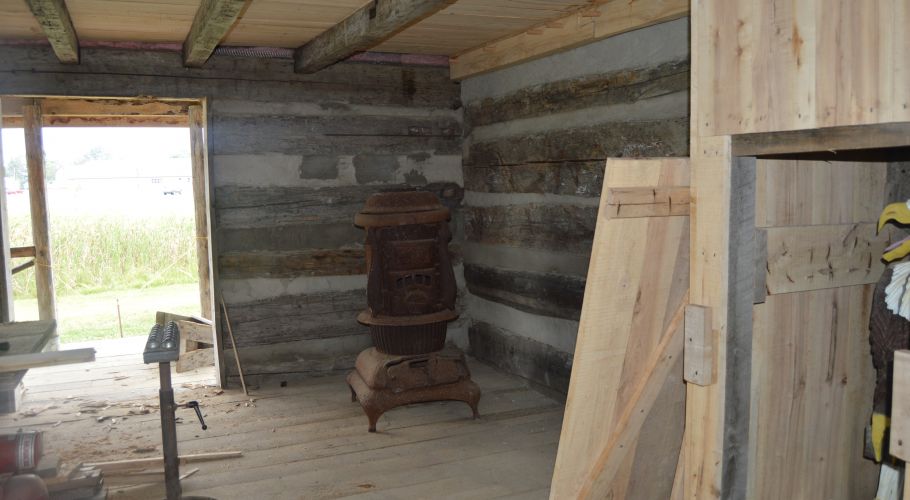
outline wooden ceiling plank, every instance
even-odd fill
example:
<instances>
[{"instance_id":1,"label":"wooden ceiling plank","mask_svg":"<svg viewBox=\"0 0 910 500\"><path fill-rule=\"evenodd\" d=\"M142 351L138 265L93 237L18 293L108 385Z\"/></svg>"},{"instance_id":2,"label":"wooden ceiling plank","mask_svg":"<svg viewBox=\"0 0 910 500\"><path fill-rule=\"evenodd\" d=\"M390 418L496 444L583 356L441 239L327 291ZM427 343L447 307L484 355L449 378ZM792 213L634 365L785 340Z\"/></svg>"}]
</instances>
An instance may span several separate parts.
<instances>
[{"instance_id":1,"label":"wooden ceiling plank","mask_svg":"<svg viewBox=\"0 0 910 500\"><path fill-rule=\"evenodd\" d=\"M458 80L545 56L626 32L686 16L689 11L689 0L643 0L632 2L625 0L611 0L582 9L567 16L551 20L517 34L472 49L451 59L451 74L453 79Z\"/></svg>"},{"instance_id":2,"label":"wooden ceiling plank","mask_svg":"<svg viewBox=\"0 0 910 500\"><path fill-rule=\"evenodd\" d=\"M65 64L79 64L79 44L77 35L64 0L25 0L33 15L46 35L58 59Z\"/></svg>"},{"instance_id":3,"label":"wooden ceiling plank","mask_svg":"<svg viewBox=\"0 0 910 500\"><path fill-rule=\"evenodd\" d=\"M402 30L443 9L455 0L375 0L295 51L295 73L314 73L359 52L369 50Z\"/></svg>"},{"instance_id":4,"label":"wooden ceiling plank","mask_svg":"<svg viewBox=\"0 0 910 500\"><path fill-rule=\"evenodd\" d=\"M201 67L209 58L217 46L237 20L245 7L247 0L202 0L194 18L191 28L183 45L184 65L188 67Z\"/></svg>"}]
</instances>

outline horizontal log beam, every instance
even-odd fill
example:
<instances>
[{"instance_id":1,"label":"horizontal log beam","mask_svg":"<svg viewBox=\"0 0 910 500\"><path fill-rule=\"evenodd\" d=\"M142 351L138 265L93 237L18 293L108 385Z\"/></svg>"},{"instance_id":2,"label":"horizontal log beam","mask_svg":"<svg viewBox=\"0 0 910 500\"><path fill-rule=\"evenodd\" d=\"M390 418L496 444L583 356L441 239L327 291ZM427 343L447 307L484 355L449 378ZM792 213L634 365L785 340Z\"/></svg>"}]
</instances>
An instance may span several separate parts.
<instances>
[{"instance_id":1,"label":"horizontal log beam","mask_svg":"<svg viewBox=\"0 0 910 500\"><path fill-rule=\"evenodd\" d=\"M365 51L379 44L402 30L439 11L451 4L455 0L374 0L366 5L344 20L299 48L295 52L295 73L314 73L351 56L356 53Z\"/></svg>"},{"instance_id":2,"label":"horizontal log beam","mask_svg":"<svg viewBox=\"0 0 910 500\"><path fill-rule=\"evenodd\" d=\"M48 39L54 52L61 63L68 64L79 64L79 44L77 35L64 0L26 0L26 2Z\"/></svg>"},{"instance_id":3,"label":"horizontal log beam","mask_svg":"<svg viewBox=\"0 0 910 500\"><path fill-rule=\"evenodd\" d=\"M545 56L626 32L686 16L689 11L689 2L685 0L610 0L594 6L588 6L567 16L547 22L512 36L477 47L452 58L450 65L452 79L458 80Z\"/></svg>"},{"instance_id":4,"label":"horizontal log beam","mask_svg":"<svg viewBox=\"0 0 910 500\"><path fill-rule=\"evenodd\" d=\"M183 57L184 65L188 67L201 67L209 58L217 46L230 30L241 14L248 0L203 0L196 12L193 23L183 45Z\"/></svg>"}]
</instances>

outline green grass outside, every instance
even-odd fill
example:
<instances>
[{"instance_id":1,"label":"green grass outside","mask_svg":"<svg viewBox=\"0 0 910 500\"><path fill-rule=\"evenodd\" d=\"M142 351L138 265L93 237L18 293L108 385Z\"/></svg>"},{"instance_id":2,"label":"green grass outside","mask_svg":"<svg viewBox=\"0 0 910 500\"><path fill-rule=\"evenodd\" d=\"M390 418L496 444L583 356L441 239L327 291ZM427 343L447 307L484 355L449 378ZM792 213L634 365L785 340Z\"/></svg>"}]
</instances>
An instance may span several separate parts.
<instances>
[{"instance_id":1,"label":"green grass outside","mask_svg":"<svg viewBox=\"0 0 910 500\"><path fill-rule=\"evenodd\" d=\"M53 216L51 220L51 253L57 297L73 294L88 294L105 291L156 287L197 281L197 267L195 251L195 226L192 217L154 217L142 218L74 216ZM25 216L10 217L11 246L30 246L32 242L29 218ZM34 268L15 275L13 280L14 296L18 298L36 297ZM14 265L25 261L17 258Z\"/></svg>"},{"instance_id":2,"label":"green grass outside","mask_svg":"<svg viewBox=\"0 0 910 500\"><path fill-rule=\"evenodd\" d=\"M153 217L138 219L112 216L104 217L56 216L50 220L52 253L57 300L58 332L62 343L120 337L117 309L118 299L124 336L145 335L154 322L158 310L187 315L200 314L195 247L195 226L192 217ZM19 322L38 318L34 273L34 267L14 276L15 315ZM11 246L31 246L30 220L25 216L10 217ZM14 266L26 260L14 259Z\"/></svg>"},{"instance_id":3,"label":"green grass outside","mask_svg":"<svg viewBox=\"0 0 910 500\"><path fill-rule=\"evenodd\" d=\"M117 312L117 302L119 301L124 337L146 335L155 321L155 315L158 310L185 315L200 315L200 309L198 284L180 284L151 288L111 291L85 295L72 294L58 297L57 307L58 315L58 333L63 343L120 337ZM38 315L36 298L16 300L15 311L17 320L37 319Z\"/></svg>"}]
</instances>

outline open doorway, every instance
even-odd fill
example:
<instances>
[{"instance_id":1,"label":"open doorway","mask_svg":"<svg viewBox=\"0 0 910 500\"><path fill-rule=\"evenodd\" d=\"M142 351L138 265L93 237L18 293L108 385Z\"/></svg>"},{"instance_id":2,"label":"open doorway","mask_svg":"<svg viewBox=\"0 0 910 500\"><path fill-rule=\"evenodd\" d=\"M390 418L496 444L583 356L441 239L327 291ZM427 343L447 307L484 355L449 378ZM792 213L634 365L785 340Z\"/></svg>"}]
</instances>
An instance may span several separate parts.
<instances>
[{"instance_id":1,"label":"open doorway","mask_svg":"<svg viewBox=\"0 0 910 500\"><path fill-rule=\"evenodd\" d=\"M201 101L62 98L4 96L2 138L5 171L6 221L9 237L11 278L9 283L13 298L12 317L15 321L56 320L57 343L66 347L79 344L110 352L112 344L128 351L140 350L150 326L163 317L158 312L205 321L213 317L205 152L204 113ZM213 362L213 348L206 357ZM118 344L104 341L126 339ZM205 344L193 343L193 350Z\"/></svg>"}]
</instances>

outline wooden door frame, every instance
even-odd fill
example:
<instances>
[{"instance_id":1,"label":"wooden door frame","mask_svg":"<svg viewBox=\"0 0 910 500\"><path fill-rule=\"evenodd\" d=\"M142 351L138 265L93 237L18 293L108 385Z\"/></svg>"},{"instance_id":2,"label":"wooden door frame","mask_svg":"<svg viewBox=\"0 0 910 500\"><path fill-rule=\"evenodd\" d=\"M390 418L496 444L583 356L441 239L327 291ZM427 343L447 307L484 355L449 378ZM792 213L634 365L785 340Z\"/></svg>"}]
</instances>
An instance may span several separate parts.
<instances>
[{"instance_id":1,"label":"wooden door frame","mask_svg":"<svg viewBox=\"0 0 910 500\"><path fill-rule=\"evenodd\" d=\"M13 299L11 273L11 261L7 207L5 179L5 171L3 157L2 137L0 137L0 323L10 322L14 320ZM0 98L0 133L2 133L3 125L3 100Z\"/></svg>"},{"instance_id":2,"label":"wooden door frame","mask_svg":"<svg viewBox=\"0 0 910 500\"><path fill-rule=\"evenodd\" d=\"M200 152L202 164L193 169L194 201L194 211L206 219L196 227L197 250L202 247L200 240L205 240L207 251L206 258L199 258L199 270L200 294L200 305L203 317L213 320L216 377L219 386L224 386L225 378L219 310L215 306L217 276L211 207L211 201L214 195L212 175L209 158L212 154L212 141L207 100L203 98L191 99L95 97L76 97L45 95L29 95L25 96L0 96L8 105L5 112L0 107L0 119L6 118L6 123L15 126L25 125L21 108L26 99L40 100L43 108L42 125L58 127L113 127L136 126L169 127L191 127L190 108L196 105L201 113L201 118L195 123L203 129L194 135L191 131L191 149L201 137L204 142L196 151ZM0 194L0 207L4 211L0 224L0 239L5 239L0 271L8 274L10 259L6 221L5 187ZM9 276L0 276L0 296L5 292L11 282ZM0 306L0 323L4 320L4 308Z\"/></svg>"}]
</instances>

